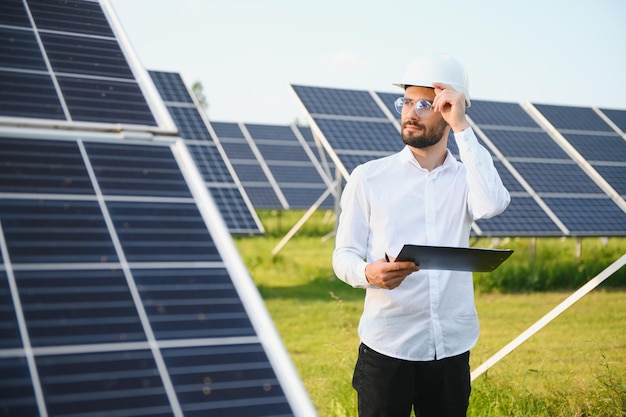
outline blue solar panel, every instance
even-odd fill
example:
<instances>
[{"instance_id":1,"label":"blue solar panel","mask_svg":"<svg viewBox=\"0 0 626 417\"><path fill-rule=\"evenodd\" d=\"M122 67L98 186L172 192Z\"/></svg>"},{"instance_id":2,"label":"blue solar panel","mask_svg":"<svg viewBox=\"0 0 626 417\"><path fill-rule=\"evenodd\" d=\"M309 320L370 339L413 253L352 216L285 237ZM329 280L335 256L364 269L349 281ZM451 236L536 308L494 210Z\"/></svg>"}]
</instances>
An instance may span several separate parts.
<instances>
[{"instance_id":1,"label":"blue solar panel","mask_svg":"<svg viewBox=\"0 0 626 417\"><path fill-rule=\"evenodd\" d=\"M211 124L240 179L254 207L258 209L284 209L288 207L283 195L277 196L277 184L272 184L256 155L253 151L240 126L236 123L220 122L212 122Z\"/></svg>"},{"instance_id":2,"label":"blue solar panel","mask_svg":"<svg viewBox=\"0 0 626 417\"><path fill-rule=\"evenodd\" d=\"M37 416L39 415L34 391L30 379L30 375L26 358L23 357L13 358L0 358L0 375L6 376L11 379L12 383L3 387L0 391L0 401L3 405L3 409L17 416Z\"/></svg>"},{"instance_id":3,"label":"blue solar panel","mask_svg":"<svg viewBox=\"0 0 626 417\"><path fill-rule=\"evenodd\" d=\"M22 27L30 27L30 21L22 0L3 0L0 4L0 25L8 25Z\"/></svg>"},{"instance_id":4,"label":"blue solar panel","mask_svg":"<svg viewBox=\"0 0 626 417\"><path fill-rule=\"evenodd\" d=\"M606 233L607 228L606 224L614 223L616 233L620 233L618 226L626 215L624 208L626 204L624 201L626 169L626 142L618 124L626 122L625 111L615 110L606 110L602 115L593 109L561 106L542 106L535 106L558 131L560 135L578 154L582 156L591 167L589 175L595 179L599 174L605 182L597 181L613 201L597 200L597 211L592 209L589 200L584 200L570 213L566 213L567 206L558 201L560 206L554 210L560 212L563 217L573 224L578 233L589 234L593 224L598 227L598 233ZM574 211L588 208L588 224L584 224L584 216ZM600 211L607 217L605 222L600 222L595 218ZM586 187L577 184L569 187L582 190ZM587 181L578 176L574 176L571 181ZM609 206L616 204L616 208L602 209L603 205ZM623 197L615 197L615 192Z\"/></svg>"},{"instance_id":5,"label":"blue solar panel","mask_svg":"<svg viewBox=\"0 0 626 417\"><path fill-rule=\"evenodd\" d=\"M30 341L33 347L60 346L103 343L118 343L122 334L127 342L147 340L131 295L127 288L125 276L121 269L101 270L75 270L41 271L35 270L19 271L15 272L21 297L22 310L28 324Z\"/></svg>"},{"instance_id":6,"label":"blue solar panel","mask_svg":"<svg viewBox=\"0 0 626 417\"><path fill-rule=\"evenodd\" d=\"M504 212L490 219L480 220L476 222L483 235L528 236L549 236L560 235L561 231L557 226L550 218L537 204L532 198L526 195L519 195L512 192L510 204Z\"/></svg>"},{"instance_id":7,"label":"blue solar panel","mask_svg":"<svg viewBox=\"0 0 626 417\"><path fill-rule=\"evenodd\" d=\"M379 122L369 122L350 120L318 119L316 122L333 148L339 150L351 149L352 150L378 152L382 155L398 151L403 148L404 144L398 131L391 123L385 121Z\"/></svg>"},{"instance_id":8,"label":"blue solar panel","mask_svg":"<svg viewBox=\"0 0 626 417\"><path fill-rule=\"evenodd\" d=\"M45 74L21 73L0 70L0 116L13 117L25 117L59 120L65 120L65 115L53 83L51 77Z\"/></svg>"},{"instance_id":9,"label":"blue solar panel","mask_svg":"<svg viewBox=\"0 0 626 417\"><path fill-rule=\"evenodd\" d=\"M626 166L622 165L616 166L611 165L595 164L594 168L611 186L616 192L622 196L622 198L626 199Z\"/></svg>"},{"instance_id":10,"label":"blue solar panel","mask_svg":"<svg viewBox=\"0 0 626 417\"><path fill-rule=\"evenodd\" d=\"M3 67L18 69L29 69L33 70L46 71L46 65L39 47L35 34L31 31L27 31L22 29L0 27L0 61Z\"/></svg>"},{"instance_id":11,"label":"blue solar panel","mask_svg":"<svg viewBox=\"0 0 626 417\"><path fill-rule=\"evenodd\" d=\"M31 193L93 194L93 187L87 176L87 172L78 147L75 142L49 141L44 140L30 141L14 138L0 138L0 146L3 151L0 167L0 188L6 192ZM56 164L48 164L49 160L55 160Z\"/></svg>"},{"instance_id":12,"label":"blue solar panel","mask_svg":"<svg viewBox=\"0 0 626 417\"><path fill-rule=\"evenodd\" d=\"M385 115L368 92L364 91L326 88L312 88L296 85L291 86L302 101L310 114L330 114L340 116L351 116L377 118L385 118Z\"/></svg>"},{"instance_id":13,"label":"blue solar panel","mask_svg":"<svg viewBox=\"0 0 626 417\"><path fill-rule=\"evenodd\" d=\"M376 155L367 154L367 155L352 154L345 152L337 152L338 157L341 159L343 165L348 172L351 172L359 165L374 159Z\"/></svg>"},{"instance_id":14,"label":"blue solar panel","mask_svg":"<svg viewBox=\"0 0 626 417\"><path fill-rule=\"evenodd\" d=\"M58 76L57 79L73 121L83 121L109 123L114 119L119 123L156 125L152 113L145 100L142 91L136 83L132 82L101 79L93 79Z\"/></svg>"},{"instance_id":15,"label":"blue solar panel","mask_svg":"<svg viewBox=\"0 0 626 417\"><path fill-rule=\"evenodd\" d=\"M221 140L223 138L226 139L230 138L235 139L246 139L238 124L234 123L224 122L216 122L212 121L211 125L216 133Z\"/></svg>"},{"instance_id":16,"label":"blue solar panel","mask_svg":"<svg viewBox=\"0 0 626 417\"><path fill-rule=\"evenodd\" d=\"M213 146L195 145L189 145L189 149L199 170L207 184L211 184L214 186L220 185L223 187L234 188L233 179L229 172L223 159L217 148Z\"/></svg>"},{"instance_id":17,"label":"blue solar panel","mask_svg":"<svg viewBox=\"0 0 626 417\"><path fill-rule=\"evenodd\" d=\"M585 159L591 163L603 161L604 162L622 162L626 168L626 140L616 134L612 135L565 133L563 135L567 140Z\"/></svg>"},{"instance_id":18,"label":"blue solar panel","mask_svg":"<svg viewBox=\"0 0 626 417\"><path fill-rule=\"evenodd\" d=\"M626 132L626 110L606 109L601 109L602 113L604 113L612 122L616 124L619 129L623 132Z\"/></svg>"},{"instance_id":19,"label":"blue solar panel","mask_svg":"<svg viewBox=\"0 0 626 417\"><path fill-rule=\"evenodd\" d=\"M267 182L265 175L262 171L257 159L248 142L244 139L235 139L222 136L220 139L223 147L229 156L229 158L234 165L255 166L258 170L258 174L251 178L244 175L240 175L240 170L238 167L236 170L240 179L245 180L257 179L258 180L263 179Z\"/></svg>"},{"instance_id":20,"label":"blue solar panel","mask_svg":"<svg viewBox=\"0 0 626 417\"><path fill-rule=\"evenodd\" d=\"M271 172L287 201L289 209L308 209L325 193L332 183L320 162L314 155L304 136L298 137L302 129L298 129L294 126L285 126L250 124L246 124L245 128L268 168ZM334 198L329 196L321 203L320 208L334 208Z\"/></svg>"},{"instance_id":21,"label":"blue solar panel","mask_svg":"<svg viewBox=\"0 0 626 417\"><path fill-rule=\"evenodd\" d=\"M397 93L381 92L376 93L379 98L383 102L389 113L396 117L399 122L402 116L395 110L395 106L394 104L397 99L404 96L404 92L399 89Z\"/></svg>"},{"instance_id":22,"label":"blue solar panel","mask_svg":"<svg viewBox=\"0 0 626 417\"><path fill-rule=\"evenodd\" d=\"M109 23L109 19L98 2L81 0L67 1L27 0L23 2L4 1L1 11L6 13L0 21L0 55L3 63L0 67L0 116L39 119L61 120L69 122L86 122L159 126L144 93L127 61L126 56Z\"/></svg>"},{"instance_id":23,"label":"blue solar panel","mask_svg":"<svg viewBox=\"0 0 626 417\"><path fill-rule=\"evenodd\" d=\"M597 131L612 131L609 125L605 123L595 111L590 108L562 106L534 104L535 108L540 111L543 116L547 118L550 123L559 130Z\"/></svg>"},{"instance_id":24,"label":"blue solar panel","mask_svg":"<svg viewBox=\"0 0 626 417\"><path fill-rule=\"evenodd\" d=\"M273 188L263 183L255 183L253 182L246 185L247 190L254 205L260 209L283 209L284 207L282 203L278 198Z\"/></svg>"},{"instance_id":25,"label":"blue solar panel","mask_svg":"<svg viewBox=\"0 0 626 417\"><path fill-rule=\"evenodd\" d=\"M251 124L249 123L244 125L248 132L255 140L257 144L262 140L276 141L280 145L284 144L288 146L293 144L293 146L297 145L298 143L291 126L281 125Z\"/></svg>"},{"instance_id":26,"label":"blue solar panel","mask_svg":"<svg viewBox=\"0 0 626 417\"><path fill-rule=\"evenodd\" d=\"M168 105L168 109L179 130L179 135L185 139L196 140L203 140L214 144L214 141L206 126L205 122L200 115L197 108L191 107Z\"/></svg>"},{"instance_id":27,"label":"blue solar panel","mask_svg":"<svg viewBox=\"0 0 626 417\"><path fill-rule=\"evenodd\" d=\"M271 323L263 303L230 238L224 219L240 218L241 193L230 175L231 184L208 182L211 198L185 141L178 138L162 103L141 68L127 64L128 45L117 41L107 15L97 0L2 0L0 8L0 216L0 414L10 416L252 416L311 416L315 413ZM227 166L210 135L202 136L196 122L188 114L188 102L178 116L182 131L197 136L188 140L203 157L206 182L208 166Z\"/></svg>"},{"instance_id":28,"label":"blue solar panel","mask_svg":"<svg viewBox=\"0 0 626 417\"><path fill-rule=\"evenodd\" d=\"M260 335L262 301L253 285L232 245L215 239L215 231L223 240L225 225L194 197L202 188L192 193L186 179L194 175L176 155L181 144L119 143L115 136L82 142L79 132L64 140L44 139L41 131L39 140L2 138L0 144L0 219L3 248L0 269L0 328L4 329L0 344L0 400L5 415L123 415L147 415L302 416L302 400L290 399L294 381L287 382L285 371L290 363L269 355L268 323L262 324L264 335ZM258 312L249 317L248 310Z\"/></svg>"},{"instance_id":29,"label":"blue solar panel","mask_svg":"<svg viewBox=\"0 0 626 417\"><path fill-rule=\"evenodd\" d=\"M96 201L78 201L60 198L55 200L8 199L0 200L0 214L4 234L12 261L16 263L63 263L71 261L81 263L117 262L117 256L99 207Z\"/></svg>"},{"instance_id":30,"label":"blue solar panel","mask_svg":"<svg viewBox=\"0 0 626 417\"><path fill-rule=\"evenodd\" d=\"M316 160L320 162L326 170L327 178L333 178L336 173L335 167L333 162L319 140L315 140L313 133L309 127L297 126L297 128L314 155Z\"/></svg>"},{"instance_id":31,"label":"blue solar panel","mask_svg":"<svg viewBox=\"0 0 626 417\"><path fill-rule=\"evenodd\" d=\"M231 163L228 159L228 154L220 152L218 138L214 138L210 132L208 123L192 98L190 93L179 74L168 72L149 71L151 76L171 116L179 130L179 135L187 141L195 162L199 169L209 190L228 226L231 233L244 234L261 233L262 227L244 187L240 183L235 171L230 169Z\"/></svg>"},{"instance_id":32,"label":"blue solar panel","mask_svg":"<svg viewBox=\"0 0 626 417\"><path fill-rule=\"evenodd\" d=\"M90 38L52 33L41 33L40 36L53 69L57 73L75 73L91 76L110 76L115 73L116 78L133 79L133 74L116 40L112 39Z\"/></svg>"},{"instance_id":33,"label":"blue solar panel","mask_svg":"<svg viewBox=\"0 0 626 417\"><path fill-rule=\"evenodd\" d=\"M626 215L613 201L606 197L572 198L554 198L546 197L545 200L559 218L574 235L626 235Z\"/></svg>"},{"instance_id":34,"label":"blue solar panel","mask_svg":"<svg viewBox=\"0 0 626 417\"><path fill-rule=\"evenodd\" d=\"M582 216L577 212L588 207L584 205L563 205L562 201L569 199L579 199L587 201L590 196L594 196L604 204L615 204L593 179L593 175L580 166L563 149L542 127L533 123L530 117L521 112L522 108L513 104L487 103L478 101L471 120L484 122L489 124L479 126L492 142L543 201L552 212L556 212L566 229L561 232L569 234L588 233L593 227L594 221L590 220L589 225L583 226L576 224L572 230L560 217L581 217L581 222L586 217L591 218L594 214L593 210ZM604 158L601 151L595 151L582 139L589 136L589 132L605 129L603 122L592 109L586 109L556 106L536 106L541 111L545 111L548 119L558 123L567 138L575 138L575 148L588 159L594 155ZM591 136L605 140L616 135L606 132L597 132ZM481 114L481 111L490 111L498 115L499 119L495 121ZM551 232L549 228L541 229L537 227L538 234ZM606 234L606 228L597 229L596 234ZM619 215L621 210L618 206L612 215ZM503 181L509 186L507 176L503 174ZM528 217L527 212L520 215ZM615 144L617 150L621 144ZM615 230L618 235L622 232Z\"/></svg>"},{"instance_id":35,"label":"blue solar panel","mask_svg":"<svg viewBox=\"0 0 626 417\"><path fill-rule=\"evenodd\" d=\"M494 160L494 165L498 171L499 174L504 185L510 193L518 193L518 195L526 194L526 190L508 169L506 169L502 162L498 160Z\"/></svg>"},{"instance_id":36,"label":"blue solar panel","mask_svg":"<svg viewBox=\"0 0 626 417\"><path fill-rule=\"evenodd\" d=\"M506 103L476 100L472 100L472 105L467 110L469 117L476 123L482 127L491 126L524 127L534 129L538 129L537 125L533 120L523 109L519 104L513 103Z\"/></svg>"},{"instance_id":37,"label":"blue solar panel","mask_svg":"<svg viewBox=\"0 0 626 417\"><path fill-rule=\"evenodd\" d=\"M500 130L499 128L487 129L481 127L491 141L507 158L528 158L569 160L570 158L563 149L556 144L549 136L546 132L537 129L529 130Z\"/></svg>"},{"instance_id":38,"label":"blue solar panel","mask_svg":"<svg viewBox=\"0 0 626 417\"><path fill-rule=\"evenodd\" d=\"M255 207L261 209L308 209L328 188L330 180L323 178L327 176L311 145L315 146L313 136L309 129L294 126L254 124L240 124L221 122L211 122L212 126L229 157ZM320 208L333 208L333 198L328 197L322 204Z\"/></svg>"},{"instance_id":39,"label":"blue solar panel","mask_svg":"<svg viewBox=\"0 0 626 417\"><path fill-rule=\"evenodd\" d=\"M102 192L108 195L123 195L146 196L159 195L163 197L178 197L187 198L191 195L184 179L175 161L169 161L164 157L170 153L169 148L161 147L121 144L86 143L85 147L91 158L92 168L100 180L99 184Z\"/></svg>"},{"instance_id":40,"label":"blue solar panel","mask_svg":"<svg viewBox=\"0 0 626 417\"><path fill-rule=\"evenodd\" d=\"M174 415L168 403L167 391L154 371L157 364L150 351L145 348L128 352L83 352L71 355L53 355L41 357L38 361L41 386L47 394L49 415L70 415L76 410L98 410L101 414L114 415L131 415L138 412L161 417ZM125 395L119 394L125 391ZM117 383L111 381L121 381Z\"/></svg>"},{"instance_id":41,"label":"blue solar panel","mask_svg":"<svg viewBox=\"0 0 626 417\"><path fill-rule=\"evenodd\" d=\"M310 163L310 159L307 154L303 151L302 146L297 142L295 140L290 142L283 140L271 141L259 139L254 136L256 146L263 155L266 162L272 162L276 163L285 162L306 162Z\"/></svg>"},{"instance_id":42,"label":"blue solar panel","mask_svg":"<svg viewBox=\"0 0 626 417\"><path fill-rule=\"evenodd\" d=\"M37 27L41 29L46 29L55 31L68 32L107 37L114 37L110 24L99 3L94 1L74 0L26 0L27 5Z\"/></svg>"}]
</instances>

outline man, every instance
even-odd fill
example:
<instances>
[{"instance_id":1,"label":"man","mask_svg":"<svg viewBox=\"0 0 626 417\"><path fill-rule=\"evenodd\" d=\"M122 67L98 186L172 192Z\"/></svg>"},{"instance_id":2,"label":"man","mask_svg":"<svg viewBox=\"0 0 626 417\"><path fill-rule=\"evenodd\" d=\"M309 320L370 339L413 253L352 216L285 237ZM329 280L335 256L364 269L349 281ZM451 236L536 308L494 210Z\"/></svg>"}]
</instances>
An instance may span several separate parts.
<instances>
[{"instance_id":1,"label":"man","mask_svg":"<svg viewBox=\"0 0 626 417\"><path fill-rule=\"evenodd\" d=\"M500 213L509 205L510 197L495 169L489 152L479 144L465 116L466 108L470 106L467 75L459 62L445 54L421 57L410 64L402 81L395 85L404 88L405 94L395 104L401 114L401 137L406 146L398 153L357 166L351 175L342 194L340 216L332 265L338 277L354 287L366 288L364 309L359 326L361 345L352 383L358 394L359 417L408 417L413 407L418 417L453 417L466 415L470 392L469 351L477 341L479 329L475 307L471 272L421 270L412 262L394 262L393 258L405 244L468 247L471 225L474 220L491 217ZM454 134L462 162L457 161L446 148L450 128Z\"/></svg>"}]
</instances>

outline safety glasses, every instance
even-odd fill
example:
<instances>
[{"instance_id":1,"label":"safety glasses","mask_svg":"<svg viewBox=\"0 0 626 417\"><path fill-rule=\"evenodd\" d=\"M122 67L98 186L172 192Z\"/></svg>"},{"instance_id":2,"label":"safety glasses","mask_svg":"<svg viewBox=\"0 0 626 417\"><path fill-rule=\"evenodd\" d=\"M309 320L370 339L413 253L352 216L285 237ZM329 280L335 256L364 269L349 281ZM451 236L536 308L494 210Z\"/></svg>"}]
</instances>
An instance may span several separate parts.
<instances>
[{"instance_id":1,"label":"safety glasses","mask_svg":"<svg viewBox=\"0 0 626 417\"><path fill-rule=\"evenodd\" d=\"M429 101L424 99L416 101L416 102L408 98L400 97L394 103L396 111L400 114L410 111L411 108L413 108L418 116L422 118L429 116L432 110L432 103Z\"/></svg>"}]
</instances>

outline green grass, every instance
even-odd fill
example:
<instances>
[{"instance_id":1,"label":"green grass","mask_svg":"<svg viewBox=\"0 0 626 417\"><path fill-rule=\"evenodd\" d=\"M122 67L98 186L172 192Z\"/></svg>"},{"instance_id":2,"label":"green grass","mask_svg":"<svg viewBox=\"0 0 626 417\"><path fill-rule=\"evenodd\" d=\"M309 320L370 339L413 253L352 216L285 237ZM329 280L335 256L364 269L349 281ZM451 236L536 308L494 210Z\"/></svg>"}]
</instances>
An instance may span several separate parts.
<instances>
[{"instance_id":1,"label":"green grass","mask_svg":"<svg viewBox=\"0 0 626 417\"><path fill-rule=\"evenodd\" d=\"M272 250L289 229L301 216L302 212L260 213L268 234L263 237L236 238L236 244L262 296L296 368L321 417L356 417L356 396L350 384L358 347L357 324L362 310L363 290L354 289L335 278L331 266L333 239L322 238L333 230L334 219L325 212L317 212L276 256L271 255ZM573 306L476 380L473 386L468 416L600 416L626 416L626 286L621 284L626 268L622 268L618 273ZM498 278L477 276L475 280L486 280L486 284L478 284L476 303L481 322L481 337L471 356L472 368L478 366L567 297L573 289L599 272L626 251L626 239L610 239L606 241L587 237L582 244L582 256L576 260L576 241L572 239L537 239L533 257L530 239L476 241L475 246L513 247L517 253L496 271L503 274ZM498 283L508 279L516 285L504 286ZM549 276L551 284L536 284ZM554 289L549 292L537 292L545 288Z\"/></svg>"}]
</instances>

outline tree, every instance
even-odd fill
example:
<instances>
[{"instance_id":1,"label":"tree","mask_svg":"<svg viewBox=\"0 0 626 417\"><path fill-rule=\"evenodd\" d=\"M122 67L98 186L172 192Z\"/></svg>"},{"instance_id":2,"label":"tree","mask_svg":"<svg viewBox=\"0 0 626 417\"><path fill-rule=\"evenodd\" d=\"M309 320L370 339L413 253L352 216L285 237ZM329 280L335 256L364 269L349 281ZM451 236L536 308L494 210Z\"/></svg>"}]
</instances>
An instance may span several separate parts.
<instances>
[{"instance_id":1,"label":"tree","mask_svg":"<svg viewBox=\"0 0 626 417\"><path fill-rule=\"evenodd\" d=\"M192 85L191 89L200 104L205 111L205 113L208 109L208 102L206 97L203 91L203 86L201 82L199 81L195 81Z\"/></svg>"}]
</instances>

